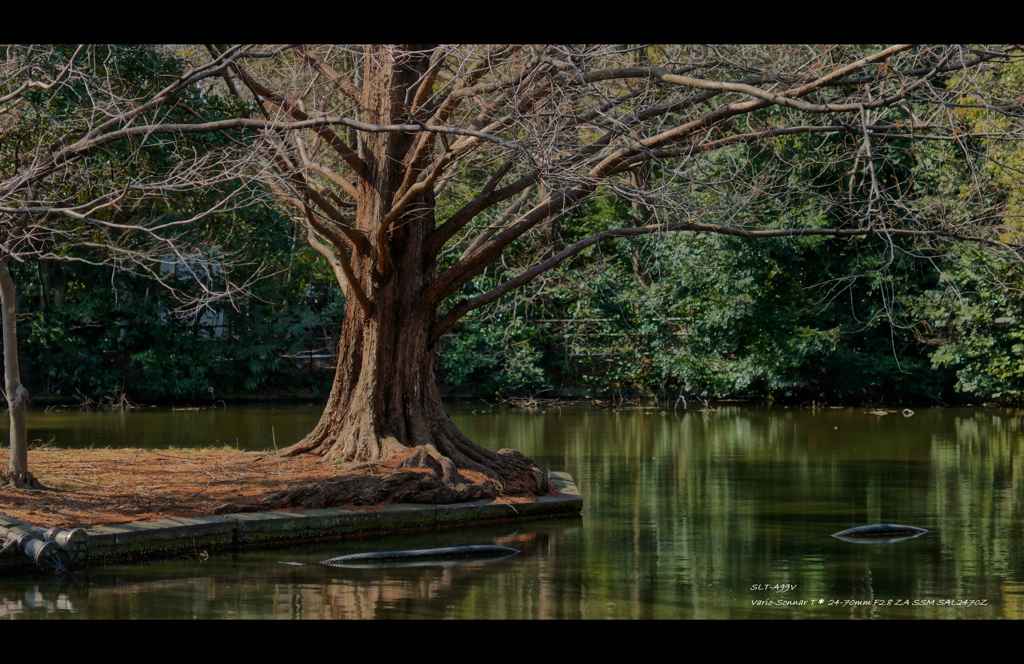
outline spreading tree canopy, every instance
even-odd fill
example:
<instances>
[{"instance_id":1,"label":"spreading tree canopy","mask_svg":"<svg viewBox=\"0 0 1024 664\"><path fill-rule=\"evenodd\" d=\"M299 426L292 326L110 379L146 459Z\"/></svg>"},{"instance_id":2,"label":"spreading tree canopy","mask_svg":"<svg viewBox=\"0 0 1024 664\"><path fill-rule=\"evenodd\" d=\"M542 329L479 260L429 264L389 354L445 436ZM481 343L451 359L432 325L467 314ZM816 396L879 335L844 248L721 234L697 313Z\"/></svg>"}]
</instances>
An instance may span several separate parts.
<instances>
[{"instance_id":1,"label":"spreading tree canopy","mask_svg":"<svg viewBox=\"0 0 1024 664\"><path fill-rule=\"evenodd\" d=\"M513 450L487 451L462 436L443 410L435 376L436 345L465 315L525 286L602 242L679 232L722 234L750 240L784 237L876 238L881 251L939 252L951 242L967 242L1015 257L1019 248L1007 237L1007 207L980 178L968 182L956 211L929 204L894 168L913 145L930 141L955 141L974 168L991 153L960 111L970 107L1001 118L983 140L1019 141L1021 99L985 81L1022 56L1019 48L970 46L451 45L289 45L274 57L231 65L226 84L238 97L255 102L264 125L260 175L312 247L331 264L348 303L337 354L337 371L327 406L317 427L286 454L312 453L351 463L404 457L406 464L433 468L439 495L456 499L480 495L461 481L461 469L490 477L490 491L544 491L544 472ZM828 146L821 174L841 183L817 201L818 214L759 215L807 180L790 177L783 153L752 162L749 147L802 136ZM619 200L627 205L618 223L584 232L552 233L560 224L581 224L578 210L596 200ZM481 289L481 276L497 263L515 276ZM225 50L210 45L214 58Z\"/></svg>"}]
</instances>

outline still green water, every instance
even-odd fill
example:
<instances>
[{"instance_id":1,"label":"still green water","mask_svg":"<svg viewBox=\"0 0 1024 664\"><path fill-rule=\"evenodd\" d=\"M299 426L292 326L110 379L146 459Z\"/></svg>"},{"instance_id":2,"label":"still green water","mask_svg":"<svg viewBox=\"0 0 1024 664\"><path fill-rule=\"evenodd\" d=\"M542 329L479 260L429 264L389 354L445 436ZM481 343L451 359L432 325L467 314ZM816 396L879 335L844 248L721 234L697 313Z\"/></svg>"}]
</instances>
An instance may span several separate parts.
<instances>
[{"instance_id":1,"label":"still green water","mask_svg":"<svg viewBox=\"0 0 1024 664\"><path fill-rule=\"evenodd\" d=\"M93 569L86 577L65 581L42 577L0 578L0 617L15 618L815 618L1024 618L1024 410L919 409L913 417L871 415L863 409L822 410L722 408L712 412L608 411L568 409L534 413L457 405L452 409L459 426L475 440L492 447L514 447L547 465L573 474L585 499L583 519L566 519L239 554L215 554L206 561L183 560ZM315 406L184 411L149 410L118 414L51 413L32 416L33 437L58 445L175 446L225 444L250 449L289 443L308 430L320 412ZM350 552L499 542L522 549L512 559L439 567L344 569L317 566L317 561ZM886 521L929 528L927 535L895 544L850 544L829 536L849 526Z\"/></svg>"}]
</instances>

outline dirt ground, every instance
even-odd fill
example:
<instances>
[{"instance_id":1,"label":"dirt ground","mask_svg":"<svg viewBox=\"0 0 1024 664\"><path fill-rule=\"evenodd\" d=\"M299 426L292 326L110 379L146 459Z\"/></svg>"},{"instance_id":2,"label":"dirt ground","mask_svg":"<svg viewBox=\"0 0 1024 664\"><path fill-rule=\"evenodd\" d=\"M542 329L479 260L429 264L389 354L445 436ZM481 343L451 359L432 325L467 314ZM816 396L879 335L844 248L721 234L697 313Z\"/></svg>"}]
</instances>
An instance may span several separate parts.
<instances>
[{"instance_id":1,"label":"dirt ground","mask_svg":"<svg viewBox=\"0 0 1024 664\"><path fill-rule=\"evenodd\" d=\"M30 470L50 491L31 491L0 487L0 512L35 525L68 527L119 523L175 516L202 516L212 514L215 508L226 503L248 502L264 495L300 484L331 478L339 473L338 467L324 462L318 457L283 458L263 452L247 452L227 448L156 450L130 449L30 449ZM0 450L0 467L7 467L7 450Z\"/></svg>"}]
</instances>

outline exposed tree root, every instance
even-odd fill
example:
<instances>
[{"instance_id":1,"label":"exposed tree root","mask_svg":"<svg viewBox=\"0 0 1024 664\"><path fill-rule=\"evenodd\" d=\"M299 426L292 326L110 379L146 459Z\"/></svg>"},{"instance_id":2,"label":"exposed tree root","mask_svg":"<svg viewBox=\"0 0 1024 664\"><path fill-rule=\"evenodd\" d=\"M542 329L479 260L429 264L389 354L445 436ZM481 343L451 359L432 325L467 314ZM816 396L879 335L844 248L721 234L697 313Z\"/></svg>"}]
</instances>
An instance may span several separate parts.
<instances>
[{"instance_id":1,"label":"exposed tree root","mask_svg":"<svg viewBox=\"0 0 1024 664\"><path fill-rule=\"evenodd\" d=\"M548 492L546 471L515 450L494 450L479 446L465 436L446 413L435 376L436 349L431 342L433 312L424 305L424 292L430 281L417 249L428 238L415 234L403 240L402 267L376 287L372 311L349 300L339 341L335 379L321 418L312 431L300 441L280 452L281 456L313 455L343 467L338 477L314 486L299 487L266 497L255 509L397 502L448 503L510 495L542 495ZM432 221L424 226L404 223L405 232L434 226ZM370 263L363 265L369 283L373 281ZM362 473L353 468L356 464L364 464Z\"/></svg>"},{"instance_id":2,"label":"exposed tree root","mask_svg":"<svg viewBox=\"0 0 1024 664\"><path fill-rule=\"evenodd\" d=\"M338 477L273 493L255 502L243 504L229 503L216 508L215 513L250 512L289 508L321 508L345 505L366 506L393 503L447 504L512 495L535 495L548 492L547 473L517 451L504 449L494 454L502 468L500 476L494 471L486 472L459 467L448 457L439 453L434 446L429 444L407 449L381 463L366 463L351 467Z\"/></svg>"},{"instance_id":3,"label":"exposed tree root","mask_svg":"<svg viewBox=\"0 0 1024 664\"><path fill-rule=\"evenodd\" d=\"M47 487L40 482L29 472L20 473L16 473L9 471L0 471L0 484L5 484L18 489L33 490L47 490Z\"/></svg>"}]
</instances>

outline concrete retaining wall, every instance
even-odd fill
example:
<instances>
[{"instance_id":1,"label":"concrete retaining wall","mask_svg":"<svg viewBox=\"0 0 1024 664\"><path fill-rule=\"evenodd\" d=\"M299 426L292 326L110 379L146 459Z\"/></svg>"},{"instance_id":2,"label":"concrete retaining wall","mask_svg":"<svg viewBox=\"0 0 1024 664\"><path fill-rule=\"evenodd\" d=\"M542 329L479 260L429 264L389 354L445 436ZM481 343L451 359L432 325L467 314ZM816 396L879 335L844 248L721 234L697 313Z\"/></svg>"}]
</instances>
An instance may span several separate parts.
<instances>
[{"instance_id":1,"label":"concrete retaining wall","mask_svg":"<svg viewBox=\"0 0 1024 664\"><path fill-rule=\"evenodd\" d=\"M89 536L82 549L75 552L82 565L90 565L186 555L313 541L378 536L396 533L447 528L505 521L579 515L582 510L582 499L572 478L567 473L551 472L550 482L559 495L538 497L534 502L517 504L476 501L447 505L389 505L374 510L360 511L340 508L231 514L205 517L177 517L150 521L85 528ZM11 550L0 557L0 574L15 574L33 570L34 564L17 550ZM0 516L0 526L24 525L15 520Z\"/></svg>"}]
</instances>

